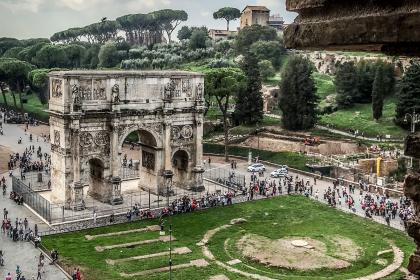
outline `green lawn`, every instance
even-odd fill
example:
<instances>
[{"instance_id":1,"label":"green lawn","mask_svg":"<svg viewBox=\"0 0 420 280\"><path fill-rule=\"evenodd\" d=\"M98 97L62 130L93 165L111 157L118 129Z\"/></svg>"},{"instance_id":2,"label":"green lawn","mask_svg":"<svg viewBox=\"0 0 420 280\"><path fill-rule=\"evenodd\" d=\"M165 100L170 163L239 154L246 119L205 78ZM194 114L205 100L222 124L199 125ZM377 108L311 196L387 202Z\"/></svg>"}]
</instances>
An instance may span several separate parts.
<instances>
[{"instance_id":1,"label":"green lawn","mask_svg":"<svg viewBox=\"0 0 420 280\"><path fill-rule=\"evenodd\" d=\"M38 119L44 121L48 121L49 115L45 110L48 110L48 105L42 105L37 95L33 93L27 96L27 102L24 106L24 111L29 113L33 115ZM10 107L15 108L14 106L13 97L10 93L6 93L6 98L7 102ZM17 110L20 110L20 104L19 95L15 94L17 105ZM1 94L0 99L0 104L4 104L3 96Z\"/></svg>"},{"instance_id":2,"label":"green lawn","mask_svg":"<svg viewBox=\"0 0 420 280\"><path fill-rule=\"evenodd\" d=\"M320 120L320 124L325 125L329 125L340 130L347 131L350 129L357 130L364 132L365 136L375 137L379 134L386 135L390 135L396 138L402 138L406 135L406 131L394 124L393 119L395 115L396 104L392 98L385 99L385 102L383 116L378 123L373 118L371 104L357 104L353 107L348 109L343 109L328 115L321 116Z\"/></svg>"},{"instance_id":3,"label":"green lawn","mask_svg":"<svg viewBox=\"0 0 420 280\"><path fill-rule=\"evenodd\" d=\"M253 157L259 155L261 159L274 163L288 166L297 169L305 171L309 171L306 165L307 163L311 163L311 159L308 157L302 154L294 152L276 152L245 148L247 147L229 146L229 154L236 156L248 157L249 150L252 152ZM219 154L222 155L224 154L224 146L219 144L204 143L203 148L205 153Z\"/></svg>"},{"instance_id":4,"label":"green lawn","mask_svg":"<svg viewBox=\"0 0 420 280\"><path fill-rule=\"evenodd\" d=\"M336 91L334 83L334 77L330 75L323 74L318 72L314 72L313 74L313 78L317 89L317 93L321 100L325 99L328 95L334 94Z\"/></svg>"},{"instance_id":5,"label":"green lawn","mask_svg":"<svg viewBox=\"0 0 420 280\"><path fill-rule=\"evenodd\" d=\"M372 222L354 215L338 211L327 206L299 196L291 196L260 201L250 202L222 208L217 208L172 217L173 235L177 240L172 243L173 249L185 246L192 250L192 253L183 255L173 255L173 265L186 263L192 260L205 258L201 249L197 244L208 230L227 224L234 218L245 218L247 222L217 232L210 240L208 247L216 259L225 263L233 258L239 258L243 262L232 267L250 273L255 273L275 279L331 279L338 280L365 276L383 269L383 266L376 263L379 258L383 259L389 264L393 258L392 253L378 257L377 252L389 249L388 239L405 252L404 266L408 261L408 257L415 247L413 241L403 233ZM78 267L82 268L83 279L96 280L148 279L152 280L168 279L168 273L164 272L143 276L124 278L119 273L132 273L167 266L169 257L157 257L141 260L130 261L113 266L106 264L105 259L116 259L167 251L169 244L162 242L109 250L102 252L95 252L95 246L111 245L149 239L158 238L159 232L135 233L109 237L101 237L88 242L84 236L141 228L158 223L157 219L66 234L44 237L43 242L47 249L58 249L62 263L71 268ZM323 242L327 247L327 255L336 255L339 249L329 238L336 235L350 239L363 250L360 257L348 267L336 270L332 269L318 269L310 271L302 271L266 266L243 256L235 243L246 234L260 235L273 240L288 237L302 238L307 237ZM245 279L246 278L219 266L214 261L208 260L210 266L199 268L187 268L173 271L172 279L184 279L199 280L222 274L233 280ZM403 273L397 272L386 279L398 279Z\"/></svg>"}]
</instances>

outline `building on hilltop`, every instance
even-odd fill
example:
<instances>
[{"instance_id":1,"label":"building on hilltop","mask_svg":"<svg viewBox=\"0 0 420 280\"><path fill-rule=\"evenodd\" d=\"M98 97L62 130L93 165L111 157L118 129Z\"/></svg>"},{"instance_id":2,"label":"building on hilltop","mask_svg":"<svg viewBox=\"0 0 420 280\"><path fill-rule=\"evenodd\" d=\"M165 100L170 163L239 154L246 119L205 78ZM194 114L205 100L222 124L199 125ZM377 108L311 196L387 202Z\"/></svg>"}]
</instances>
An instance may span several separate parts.
<instances>
[{"instance_id":1,"label":"building on hilltop","mask_svg":"<svg viewBox=\"0 0 420 280\"><path fill-rule=\"evenodd\" d=\"M276 29L277 31L282 32L284 29L285 25L283 17L282 18L280 14L273 14L275 15L270 15L268 23L268 25Z\"/></svg>"},{"instance_id":2,"label":"building on hilltop","mask_svg":"<svg viewBox=\"0 0 420 280\"><path fill-rule=\"evenodd\" d=\"M214 29L210 29L209 32L209 37L214 41L226 40L232 38L236 36L238 32L236 31L231 31Z\"/></svg>"},{"instance_id":3,"label":"building on hilltop","mask_svg":"<svg viewBox=\"0 0 420 280\"><path fill-rule=\"evenodd\" d=\"M240 23L240 29L256 24L263 26L270 26L274 28L279 32L283 32L285 25L283 17L278 14L270 15L270 11L267 7L263 6L251 6L247 5L244 9L241 14Z\"/></svg>"},{"instance_id":4,"label":"building on hilltop","mask_svg":"<svg viewBox=\"0 0 420 280\"><path fill-rule=\"evenodd\" d=\"M250 26L256 24L263 26L267 26L269 21L270 14L270 10L264 6L251 6L247 5L244 9L241 14L240 23L240 29L242 29L246 27L246 26Z\"/></svg>"}]
</instances>

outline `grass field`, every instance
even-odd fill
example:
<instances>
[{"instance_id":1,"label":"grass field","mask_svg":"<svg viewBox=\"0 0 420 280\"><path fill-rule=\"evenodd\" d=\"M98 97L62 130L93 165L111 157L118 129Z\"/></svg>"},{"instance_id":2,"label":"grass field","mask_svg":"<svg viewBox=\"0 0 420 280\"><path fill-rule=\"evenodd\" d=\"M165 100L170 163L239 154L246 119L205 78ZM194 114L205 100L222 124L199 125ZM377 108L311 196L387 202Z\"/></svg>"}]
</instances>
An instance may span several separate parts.
<instances>
[{"instance_id":1,"label":"grass field","mask_svg":"<svg viewBox=\"0 0 420 280\"><path fill-rule=\"evenodd\" d=\"M173 235L177 240L172 243L173 248L188 247L192 252L188 254L173 256L173 265L183 264L192 260L205 258L201 248L197 244L208 230L227 224L234 218L246 218L247 222L219 231L209 240L208 247L217 260L225 263L236 257L243 262L232 266L244 272L255 273L275 279L346 279L368 275L384 268L384 266L376 263L378 251L389 249L388 239L405 252L404 266L407 264L409 254L414 248L414 243L403 233L372 222L354 215L341 212L300 196L291 196L246 203L176 216L172 217ZM158 238L159 232L134 233L110 237L102 237L87 241L84 236L135 229L157 224L157 220L144 221L66 234L51 236L43 238L43 244L49 249L58 249L63 263L70 267L81 267L84 279L94 280L143 279L168 279L168 272L158 272L145 276L122 277L119 273L133 273L167 266L169 257L155 257L142 260L133 260L111 266L106 263L104 259L117 259L168 251L168 243L154 243L128 248L113 249L102 252L95 251L95 246L112 245L148 239ZM362 249L360 256L348 267L340 269L320 269L305 271L266 266L243 256L237 247L235 242L246 234L260 235L273 240L288 237L309 237L325 243L328 249L326 255L334 255L337 248L328 241L329 236L340 236L351 240ZM196 280L208 279L212 276L223 274L230 279L246 279L245 277L227 270L208 259L208 267L178 269L173 271L172 278ZM393 254L389 253L380 257L389 264L393 258ZM385 279L399 279L401 272L397 272Z\"/></svg>"},{"instance_id":2,"label":"grass field","mask_svg":"<svg viewBox=\"0 0 420 280\"><path fill-rule=\"evenodd\" d=\"M38 119L44 121L48 121L49 116L47 112L44 111L48 109L48 105L43 105L35 94L31 94L27 96L27 102L28 103L24 104L24 108L25 112L29 113L36 117ZM9 93L6 94L6 99L9 106L19 111L20 109L20 102L18 94L15 95L17 103L17 108L14 108L14 104L12 95ZM3 96L0 96L0 104L4 104Z\"/></svg>"},{"instance_id":3,"label":"grass field","mask_svg":"<svg viewBox=\"0 0 420 280\"><path fill-rule=\"evenodd\" d=\"M350 129L357 130L364 132L365 136L375 137L379 134L386 135L390 135L396 138L402 138L407 134L406 131L394 124L393 119L395 115L396 103L391 97L385 100L383 113L383 117L377 122L372 117L372 104L357 104L353 107L348 109L343 109L328 115L321 116L320 120L320 124L325 125L329 125L340 130L347 131Z\"/></svg>"},{"instance_id":4,"label":"grass field","mask_svg":"<svg viewBox=\"0 0 420 280\"><path fill-rule=\"evenodd\" d=\"M314 73L313 74L313 78L317 89L317 93L321 100L325 99L328 95L334 94L336 90L334 83L334 77L332 76L316 72Z\"/></svg>"},{"instance_id":5,"label":"grass field","mask_svg":"<svg viewBox=\"0 0 420 280\"><path fill-rule=\"evenodd\" d=\"M295 152L276 152L245 148L247 147L229 146L229 154L235 156L241 156L247 158L250 150L254 157L258 155L263 159L272 163L284 165L297 169L305 171L309 171L308 167L305 165L310 162L310 158L302 154ZM224 155L224 146L219 144L204 143L203 146L204 153L208 153Z\"/></svg>"}]
</instances>

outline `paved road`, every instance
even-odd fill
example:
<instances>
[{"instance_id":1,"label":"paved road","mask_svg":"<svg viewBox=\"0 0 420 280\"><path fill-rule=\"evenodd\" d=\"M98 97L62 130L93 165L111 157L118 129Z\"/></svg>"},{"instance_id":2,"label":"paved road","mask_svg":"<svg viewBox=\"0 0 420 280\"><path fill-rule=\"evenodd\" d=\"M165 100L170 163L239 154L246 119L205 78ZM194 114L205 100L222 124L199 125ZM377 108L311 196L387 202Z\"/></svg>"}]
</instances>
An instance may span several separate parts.
<instances>
[{"instance_id":1,"label":"paved road","mask_svg":"<svg viewBox=\"0 0 420 280\"><path fill-rule=\"evenodd\" d=\"M29 280L33 276L37 277L37 268L38 258L40 251L33 246L30 242L13 242L6 234L0 233L0 250L3 250L5 261L5 266L0 268L0 279L4 279L9 271L15 278L16 265L20 265L22 271L25 278ZM36 142L36 137L34 137L35 142L29 143L29 135L25 135L24 131L20 127L16 125L3 124L4 135L0 135L0 145L7 146L11 151L22 153L28 145L32 144L36 146L41 146L43 151L49 151L49 145L42 141ZM16 205L13 201L8 198L11 190L11 181L7 174L1 174L0 178L4 175L7 180L8 189L6 196L0 195L1 220L3 217L3 208L7 208L12 222L17 218L28 218L29 225L32 229L37 223L40 231L45 230L49 227L44 223L25 207ZM49 265L46 261L45 272L42 279L51 280L58 280L67 279L65 275L55 266ZM17 139L22 136L23 143L18 145ZM1 160L9 160L8 159L0 159Z\"/></svg>"},{"instance_id":2,"label":"paved road","mask_svg":"<svg viewBox=\"0 0 420 280\"><path fill-rule=\"evenodd\" d=\"M327 181L318 179L316 187L315 185L313 191L314 196L317 189L319 193L319 201L326 203L323 199L323 194L330 186L332 189L332 183ZM242 175L246 177L247 187L251 179L251 173L247 172L248 162L236 160L238 161L236 172L234 173ZM355 201L356 214L362 217L365 217L365 213L362 209L360 204L361 198L360 193L358 189L356 189L355 194L352 195ZM228 164L221 162L221 158L217 157L212 160L211 169L215 169L220 168L230 169L230 164ZM264 179L271 180L275 180L277 186L279 179L273 179L269 177L271 172L278 168L274 167L266 166L267 169L265 173L263 178L259 178L260 180ZM404 228L401 220L398 216L397 218L391 221L391 226L395 228L400 230L404 230ZM312 185L313 183L313 178L291 172L288 174L294 177L298 176L301 181L302 177L306 183L308 179ZM342 205L337 205L337 209L347 212L353 213L348 207L348 206L344 204ZM381 216L373 216L373 220L377 222L382 224L386 224L385 219ZM392 200L399 203L399 198L393 198ZM209 169L208 165L206 168ZM283 190L284 193L284 187Z\"/></svg>"}]
</instances>

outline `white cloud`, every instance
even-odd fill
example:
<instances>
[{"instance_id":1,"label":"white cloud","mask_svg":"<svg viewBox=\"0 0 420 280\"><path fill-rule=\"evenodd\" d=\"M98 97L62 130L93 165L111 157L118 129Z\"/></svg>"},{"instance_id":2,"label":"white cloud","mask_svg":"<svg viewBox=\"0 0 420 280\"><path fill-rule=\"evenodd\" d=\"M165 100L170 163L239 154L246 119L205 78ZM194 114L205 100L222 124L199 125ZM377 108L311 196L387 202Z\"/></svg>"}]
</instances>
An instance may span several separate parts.
<instances>
[{"instance_id":1,"label":"white cloud","mask_svg":"<svg viewBox=\"0 0 420 280\"><path fill-rule=\"evenodd\" d=\"M0 7L4 7L4 8L9 10L13 13L16 13L23 10L32 12L36 13L39 11L39 7L46 1L44 0L0 0Z\"/></svg>"},{"instance_id":2,"label":"white cloud","mask_svg":"<svg viewBox=\"0 0 420 280\"><path fill-rule=\"evenodd\" d=\"M202 15L200 16L207 17L211 14L210 13L209 11L204 11L200 13Z\"/></svg>"},{"instance_id":3,"label":"white cloud","mask_svg":"<svg viewBox=\"0 0 420 280\"><path fill-rule=\"evenodd\" d=\"M170 0L56 0L56 4L59 6L68 8L73 10L80 11L100 6L102 7L106 6L110 6L110 8L118 8L122 7L136 11L143 9L148 9L159 8L163 6L168 6L171 4Z\"/></svg>"}]
</instances>

